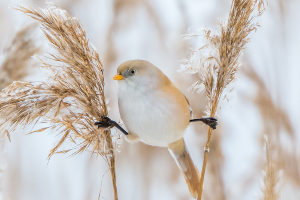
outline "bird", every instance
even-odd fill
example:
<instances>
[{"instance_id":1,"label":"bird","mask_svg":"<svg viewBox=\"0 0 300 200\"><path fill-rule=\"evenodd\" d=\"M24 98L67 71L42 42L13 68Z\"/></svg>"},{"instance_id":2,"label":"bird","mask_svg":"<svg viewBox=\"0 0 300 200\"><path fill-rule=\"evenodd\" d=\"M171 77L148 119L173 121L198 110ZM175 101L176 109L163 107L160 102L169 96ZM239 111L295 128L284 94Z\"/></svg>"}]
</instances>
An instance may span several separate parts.
<instances>
[{"instance_id":1,"label":"bird","mask_svg":"<svg viewBox=\"0 0 300 200\"><path fill-rule=\"evenodd\" d=\"M117 122L112 120L108 116L103 116L101 120L95 123L98 127L116 127L126 135L126 139L130 142L142 142L148 145L165 148L167 148L174 159L179 168L182 172L190 192L193 197L197 197L200 183L200 175L189 154L183 137L186 129L191 122L197 121L201 121L215 129L217 124L217 120L211 117L196 119L191 119L191 111L189 103L187 99L184 95L170 80L160 69L153 64L145 60L129 60L118 66L117 73L113 79L118 81L118 103L120 116L127 130L121 127Z\"/></svg>"}]
</instances>

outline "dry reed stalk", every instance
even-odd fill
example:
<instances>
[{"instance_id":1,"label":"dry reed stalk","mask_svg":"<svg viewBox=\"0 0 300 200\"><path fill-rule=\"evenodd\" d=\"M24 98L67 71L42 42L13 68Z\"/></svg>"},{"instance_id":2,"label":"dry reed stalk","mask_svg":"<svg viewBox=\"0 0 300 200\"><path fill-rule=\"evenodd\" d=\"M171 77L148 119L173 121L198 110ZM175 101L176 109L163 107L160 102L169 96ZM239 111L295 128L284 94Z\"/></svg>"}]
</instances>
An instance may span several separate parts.
<instances>
[{"instance_id":1,"label":"dry reed stalk","mask_svg":"<svg viewBox=\"0 0 300 200\"><path fill-rule=\"evenodd\" d=\"M78 153L89 149L94 153L103 157L109 165L112 179L114 194L114 200L118 199L116 181L114 142L109 130L99 129L93 123L102 119L100 117L108 115L104 93L104 87L103 66L98 54L89 44L84 30L79 23L77 18L70 17L67 12L56 7L52 7L42 10L29 9L22 7L19 10L39 22L45 35L55 52L49 55L49 60L44 61L43 65L53 73L50 81L38 83L20 82L15 82L2 91L0 101L0 115L6 119L2 125L10 125L10 131L14 130L21 125L31 124L42 121L50 124L46 127L34 132L41 132L49 129L53 129L63 135L54 148L50 151L49 158L55 153L65 153L71 150L78 149L73 153ZM59 151L59 149L68 139L75 144L73 149Z\"/></svg>"},{"instance_id":2,"label":"dry reed stalk","mask_svg":"<svg viewBox=\"0 0 300 200\"><path fill-rule=\"evenodd\" d=\"M277 88L286 83L286 79L282 82L278 81L278 77L283 75L278 73L278 69L283 67L280 64L278 67L278 62L275 61L275 67L277 67L277 75L276 79L277 87L271 84L269 89L261 76L253 70L246 72L246 75L255 83L258 90L258 94L254 100L254 104L258 107L261 117L266 121L263 128L264 130L269 130L269 136L272 140L276 157L275 159L278 169L282 170L283 174L281 179L285 178L287 183L300 187L300 153L297 146L299 145L297 142L296 131L293 126L287 111L280 105L280 98L274 99L274 94L270 92L275 90L275 94L278 98L283 96ZM293 1L277 0L279 1L270 3L270 10L273 11L273 18L277 17L280 21L279 26L279 30L283 30L281 32L282 39L281 48L286 47L286 27L288 11Z\"/></svg>"},{"instance_id":3,"label":"dry reed stalk","mask_svg":"<svg viewBox=\"0 0 300 200\"><path fill-rule=\"evenodd\" d=\"M204 199L219 200L226 200L227 198L226 190L224 181L223 176L224 157L221 143L222 139L221 130L219 129L215 131L215 137L212 138L211 145L211 154L208 166L209 177L210 183L210 189L203 194L207 194L207 198Z\"/></svg>"},{"instance_id":4,"label":"dry reed stalk","mask_svg":"<svg viewBox=\"0 0 300 200\"><path fill-rule=\"evenodd\" d=\"M285 19L287 16L288 11L289 7L293 1L294 0L278 0L276 3L278 7L280 16L282 20L282 23L284 23Z\"/></svg>"},{"instance_id":5,"label":"dry reed stalk","mask_svg":"<svg viewBox=\"0 0 300 200\"><path fill-rule=\"evenodd\" d=\"M254 99L251 99L257 107L260 112L262 119L264 119L264 133L268 133L279 139L280 129L284 130L287 135L293 140L295 136L295 131L291 123L289 115L286 112L281 106L275 103L270 93L271 90L267 87L262 78L258 73L254 71L253 67L248 67L247 69L243 70L244 74L255 84L257 89L257 93Z\"/></svg>"},{"instance_id":6,"label":"dry reed stalk","mask_svg":"<svg viewBox=\"0 0 300 200\"><path fill-rule=\"evenodd\" d=\"M233 0L232 3L227 23L220 26L220 34L212 35L210 30L206 31L206 37L209 43L201 48L200 48L199 52L209 49L210 51L208 56L204 58L199 58L200 66L196 66L200 69L201 81L204 85L206 95L209 103L208 108L209 117L215 117L220 100L224 95L224 91L235 78L236 73L239 67L239 59L241 52L249 40L249 34L257 29L257 24L253 23L256 17L262 14L263 10L263 0ZM198 200L201 200L203 191L203 185L211 139L213 129L209 128L207 139L205 146L199 189Z\"/></svg>"},{"instance_id":7,"label":"dry reed stalk","mask_svg":"<svg viewBox=\"0 0 300 200\"><path fill-rule=\"evenodd\" d=\"M276 189L276 187L278 183L278 170L275 162L274 161L274 150L272 146L271 140L267 135L265 139L266 151L266 162L265 171L264 184L263 193L264 195L262 199L265 200L276 200L278 199L278 195Z\"/></svg>"},{"instance_id":8,"label":"dry reed stalk","mask_svg":"<svg viewBox=\"0 0 300 200\"><path fill-rule=\"evenodd\" d=\"M106 64L109 66L113 64L116 60L118 55L117 54L116 46L115 46L114 42L114 38L116 33L120 28L121 22L120 24L121 15L124 10L128 10L133 13L136 8L137 10L137 4L138 4L140 0L113 0L113 15L112 22L108 30L106 41L105 60ZM128 23L128 20L125 21ZM121 25L124 26L124 24Z\"/></svg>"},{"instance_id":9,"label":"dry reed stalk","mask_svg":"<svg viewBox=\"0 0 300 200\"><path fill-rule=\"evenodd\" d=\"M282 169L283 175L279 179L285 178L287 179L286 183L291 183L299 187L300 183L300 167L299 152L297 152L297 141L295 133L296 133L293 127L289 116L285 110L280 106L278 102L276 104L271 95L269 91L274 91L266 86L261 76L250 67L249 66L245 72L246 76L256 85L257 90L257 94L253 100L252 100L257 107L260 113L263 122L263 128L261 136L261 142L266 136L272 141L272 145L271 152L273 161L276 166L277 171ZM265 182L265 188L272 188L272 182ZM264 190L264 196L275 196L271 193L269 194L265 193L270 190Z\"/></svg>"},{"instance_id":10,"label":"dry reed stalk","mask_svg":"<svg viewBox=\"0 0 300 200\"><path fill-rule=\"evenodd\" d=\"M13 38L7 49L5 49L5 57L4 61L0 64L0 90L1 90L10 84L15 80L19 80L24 78L27 75L29 66L34 64L30 60L31 57L39 51L39 49L35 43L33 39L32 33L36 27L34 25L26 26L17 32ZM4 184L3 181L4 172L6 167L6 160L4 151L6 143L6 136L10 141L10 137L8 131L4 131L5 134L0 134L0 199L4 199L2 189Z\"/></svg>"}]
</instances>

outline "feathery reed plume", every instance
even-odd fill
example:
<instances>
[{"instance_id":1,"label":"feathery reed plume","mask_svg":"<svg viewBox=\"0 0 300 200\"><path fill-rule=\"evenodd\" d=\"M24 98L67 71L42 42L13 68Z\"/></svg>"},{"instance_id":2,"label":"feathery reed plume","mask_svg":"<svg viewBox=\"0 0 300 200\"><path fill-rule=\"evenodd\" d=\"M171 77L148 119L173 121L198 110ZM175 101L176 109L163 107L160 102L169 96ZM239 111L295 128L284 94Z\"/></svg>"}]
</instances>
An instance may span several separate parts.
<instances>
[{"instance_id":1,"label":"feathery reed plume","mask_svg":"<svg viewBox=\"0 0 300 200\"><path fill-rule=\"evenodd\" d=\"M208 98L209 105L208 106L208 110L210 117L215 117L220 100L224 94L224 90L234 79L239 66L239 59L241 52L249 40L249 34L257 29L257 24L253 23L255 18L263 13L263 0L233 0L232 3L228 19L226 24L220 26L220 34L212 35L210 30L206 30L206 38L209 43L199 49L196 53L208 51L207 57L198 57L200 66L196 66L196 70L200 72L200 79L199 83L203 83L205 89L205 93ZM204 156L201 174L201 178L199 188L198 200L202 197L204 177L206 168L209 150L212 132L212 128L209 128L207 140L205 146ZM193 54L191 58L195 57ZM193 69L193 67L187 66Z\"/></svg>"},{"instance_id":2,"label":"feathery reed plume","mask_svg":"<svg viewBox=\"0 0 300 200\"><path fill-rule=\"evenodd\" d=\"M276 188L278 181L278 173L277 168L275 164L274 159L272 154L273 150L270 138L267 136L265 137L266 153L266 159L265 174L264 181L263 196L263 200L274 200L278 199L278 195L276 189Z\"/></svg>"},{"instance_id":3,"label":"feathery reed plume","mask_svg":"<svg viewBox=\"0 0 300 200\"><path fill-rule=\"evenodd\" d=\"M262 78L252 67L246 67L248 68L243 70L244 74L255 84L258 91L253 101L258 108L262 117L264 120L264 133L274 134L273 135L278 138L280 133L280 129L284 130L293 141L295 136L295 131L291 123L289 115L286 112L281 106L275 103L270 93L270 89L267 87Z\"/></svg>"},{"instance_id":4,"label":"feathery reed plume","mask_svg":"<svg viewBox=\"0 0 300 200\"><path fill-rule=\"evenodd\" d=\"M272 97L270 91L275 91L267 87L261 76L250 67L247 67L247 70L243 70L247 76L256 86L257 90L257 94L253 100L259 111L263 122L264 120L261 140L265 138L265 134L272 142L272 153L273 161L276 162L276 170L282 170L283 174L280 179L286 178L286 183L291 183L299 187L300 183L300 167L299 152L297 152L297 146L298 146L294 128L293 127L290 118L288 114Z\"/></svg>"},{"instance_id":5,"label":"feathery reed plume","mask_svg":"<svg viewBox=\"0 0 300 200\"><path fill-rule=\"evenodd\" d=\"M23 79L27 75L30 62L30 58L39 51L39 47L35 44L32 33L35 29L35 25L28 25L23 28L17 32L8 48L5 50L6 52L5 58L0 67L1 72L0 77L0 89L2 89L10 84L14 81Z\"/></svg>"},{"instance_id":6,"label":"feathery reed plume","mask_svg":"<svg viewBox=\"0 0 300 200\"><path fill-rule=\"evenodd\" d=\"M35 27L34 25L29 25L24 27L16 33L8 47L5 51L5 57L3 61L0 66L0 90L1 90L10 84L15 80L19 80L24 78L27 74L29 66L31 65L30 58L39 51L39 47L35 43L32 36L32 33ZM6 162L5 155L4 151L6 143L6 136L10 140L9 132L5 130L4 133L0 135L0 199L4 199L2 190L3 184L3 175L6 167Z\"/></svg>"},{"instance_id":7,"label":"feathery reed plume","mask_svg":"<svg viewBox=\"0 0 300 200\"><path fill-rule=\"evenodd\" d=\"M98 54L89 44L84 30L79 23L77 18L73 18L65 11L55 7L50 7L46 9L40 10L29 9L22 7L18 9L40 23L44 34L56 53L49 54L50 59L44 62L44 66L50 70L53 75L50 81L39 83L19 82L15 82L4 90L1 94L0 107L0 114L5 120L3 125L9 124L11 131L22 124L29 124L44 121L50 125L35 132L41 132L49 129L53 129L61 133L62 137L56 146L50 151L49 158L55 153L68 151L59 151L59 148L68 140L73 141L77 150L73 153L78 153L89 149L94 153L103 157L109 165L112 178L114 193L114 198L118 200L117 192L115 168L114 141L109 130L99 129L93 123L102 119L100 117L108 115L104 93L104 87L103 66Z\"/></svg>"}]
</instances>

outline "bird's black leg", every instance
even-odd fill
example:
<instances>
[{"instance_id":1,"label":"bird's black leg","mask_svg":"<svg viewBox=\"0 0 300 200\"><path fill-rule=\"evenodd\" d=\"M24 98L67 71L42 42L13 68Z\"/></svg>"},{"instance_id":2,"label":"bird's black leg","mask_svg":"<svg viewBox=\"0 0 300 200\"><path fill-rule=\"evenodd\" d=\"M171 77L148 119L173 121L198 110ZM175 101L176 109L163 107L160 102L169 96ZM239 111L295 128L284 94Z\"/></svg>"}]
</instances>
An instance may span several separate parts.
<instances>
[{"instance_id":1,"label":"bird's black leg","mask_svg":"<svg viewBox=\"0 0 300 200\"><path fill-rule=\"evenodd\" d=\"M195 119L191 119L190 122L193 122L200 121L206 124L212 128L212 129L216 129L217 123L217 119L212 117L207 117L205 118Z\"/></svg>"},{"instance_id":2,"label":"bird's black leg","mask_svg":"<svg viewBox=\"0 0 300 200\"><path fill-rule=\"evenodd\" d=\"M128 132L124 129L116 122L112 120L108 117L106 116L102 116L101 119L101 121L100 121L93 123L99 127L97 128L111 128L115 127L120 130L123 134L128 135Z\"/></svg>"}]
</instances>

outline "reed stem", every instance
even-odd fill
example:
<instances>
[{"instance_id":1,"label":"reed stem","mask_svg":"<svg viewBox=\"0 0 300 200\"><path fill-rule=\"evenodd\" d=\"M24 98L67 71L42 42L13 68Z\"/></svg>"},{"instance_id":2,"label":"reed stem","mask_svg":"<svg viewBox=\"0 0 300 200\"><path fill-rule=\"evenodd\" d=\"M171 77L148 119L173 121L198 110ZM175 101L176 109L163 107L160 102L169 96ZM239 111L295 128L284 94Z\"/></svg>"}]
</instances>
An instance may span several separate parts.
<instances>
[{"instance_id":1,"label":"reed stem","mask_svg":"<svg viewBox=\"0 0 300 200\"><path fill-rule=\"evenodd\" d=\"M197 200L201 200L202 198L203 188L204 180L206 169L208 159L210 144L212 136L212 132L213 130L214 129L210 128L208 130L206 143L204 149L204 153L202 166L200 180L200 185L199 189L198 196ZM212 104L211 113L210 117L215 117L216 111L218 106L220 93L219 92L218 93L219 89L216 94L214 99L214 103Z\"/></svg>"}]
</instances>

